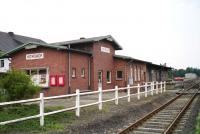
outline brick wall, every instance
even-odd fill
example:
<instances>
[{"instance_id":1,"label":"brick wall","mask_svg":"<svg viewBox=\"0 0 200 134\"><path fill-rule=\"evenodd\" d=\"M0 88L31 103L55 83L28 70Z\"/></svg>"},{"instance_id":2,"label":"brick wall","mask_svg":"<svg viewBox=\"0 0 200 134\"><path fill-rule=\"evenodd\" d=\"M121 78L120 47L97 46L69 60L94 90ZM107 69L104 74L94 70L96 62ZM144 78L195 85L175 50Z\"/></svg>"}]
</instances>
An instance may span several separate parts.
<instances>
[{"instance_id":1,"label":"brick wall","mask_svg":"<svg viewBox=\"0 0 200 134\"><path fill-rule=\"evenodd\" d=\"M119 86L120 87L128 86L127 85L127 79L128 75L127 64L127 60L119 59L115 58L114 61L114 67L115 69L114 74L115 78L114 76L115 81L115 85ZM123 79L122 80L118 80L116 79L117 71L123 71Z\"/></svg>"},{"instance_id":2,"label":"brick wall","mask_svg":"<svg viewBox=\"0 0 200 134\"><path fill-rule=\"evenodd\" d=\"M123 71L123 79L121 80L115 80L115 84L119 86L119 87L123 87L128 85L127 84L129 83L129 78L131 78L131 69L132 67L132 72L133 84L135 85L139 83L142 83L147 81L147 73L146 64L141 62L133 61L131 62L127 60L121 59L116 58L114 61L115 62L114 67L115 65L115 77L116 75L117 70L122 71ZM142 69L140 70L139 76L140 74L140 80L138 80L138 68ZM137 66L136 77L137 77L135 80L135 70L134 72L136 66ZM142 71L141 70L143 70L143 74L142 75Z\"/></svg>"},{"instance_id":3,"label":"brick wall","mask_svg":"<svg viewBox=\"0 0 200 134\"><path fill-rule=\"evenodd\" d=\"M148 77L147 72L146 64L141 62L134 61L132 62L133 70L134 84L142 83L147 81L148 80L147 75ZM134 71L137 66L137 69L136 74L137 78L135 80L135 71ZM140 71L140 73L138 74L138 68ZM140 76L139 77L141 78L139 79L138 80L138 76L139 74ZM142 71L143 69L143 73Z\"/></svg>"},{"instance_id":4,"label":"brick wall","mask_svg":"<svg viewBox=\"0 0 200 134\"><path fill-rule=\"evenodd\" d=\"M39 47L35 49L26 50L22 50L12 56L12 60L11 67L14 69L19 69L34 68L38 68L42 67L49 68L49 75L65 75L65 86L61 87L56 87L44 88L43 91L45 94L45 96L59 95L63 94L67 94L68 84L68 68L67 64L68 60L68 56L66 53L66 51L53 49L41 47ZM42 59L30 60L26 60L26 54L31 54L33 53L44 53L44 58Z\"/></svg>"},{"instance_id":5,"label":"brick wall","mask_svg":"<svg viewBox=\"0 0 200 134\"><path fill-rule=\"evenodd\" d=\"M84 90L88 90L90 88L89 85L89 64L90 56L85 54L73 53L71 53L71 68L75 68L76 70L76 76L75 78L71 78L71 91L74 92L75 92L76 89ZM84 68L85 72L85 76L83 77L81 77L81 69ZM71 73L70 77L72 75Z\"/></svg>"},{"instance_id":6,"label":"brick wall","mask_svg":"<svg viewBox=\"0 0 200 134\"><path fill-rule=\"evenodd\" d=\"M114 88L114 65L114 60L113 55L115 54L115 50L112 45L111 43L107 42L98 42L94 43L92 51L93 51L93 56L91 64L92 68L91 76L92 84L92 86L91 84L93 90L97 90L98 84L98 72L100 69L103 73L103 84L102 82L103 89L107 89ZM107 83L106 76L107 71L111 71L112 74L111 83ZM105 47L110 49L110 53L101 52L101 47Z\"/></svg>"}]
</instances>

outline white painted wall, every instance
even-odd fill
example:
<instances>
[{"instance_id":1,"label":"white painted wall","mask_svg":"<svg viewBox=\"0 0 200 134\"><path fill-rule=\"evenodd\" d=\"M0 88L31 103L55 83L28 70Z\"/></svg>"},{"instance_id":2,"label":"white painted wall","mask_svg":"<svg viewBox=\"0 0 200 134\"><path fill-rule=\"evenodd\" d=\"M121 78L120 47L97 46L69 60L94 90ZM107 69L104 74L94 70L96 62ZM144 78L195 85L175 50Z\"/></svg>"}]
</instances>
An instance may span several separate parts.
<instances>
[{"instance_id":1,"label":"white painted wall","mask_svg":"<svg viewBox=\"0 0 200 134\"><path fill-rule=\"evenodd\" d=\"M186 73L185 76L186 79L196 79L197 78L197 74L193 73Z\"/></svg>"},{"instance_id":2,"label":"white painted wall","mask_svg":"<svg viewBox=\"0 0 200 134\"><path fill-rule=\"evenodd\" d=\"M11 62L8 58L3 58L5 59L0 59L0 73L6 73L9 69L10 68L9 65ZM2 66L1 68L1 60L3 60L4 64L3 68Z\"/></svg>"}]
</instances>

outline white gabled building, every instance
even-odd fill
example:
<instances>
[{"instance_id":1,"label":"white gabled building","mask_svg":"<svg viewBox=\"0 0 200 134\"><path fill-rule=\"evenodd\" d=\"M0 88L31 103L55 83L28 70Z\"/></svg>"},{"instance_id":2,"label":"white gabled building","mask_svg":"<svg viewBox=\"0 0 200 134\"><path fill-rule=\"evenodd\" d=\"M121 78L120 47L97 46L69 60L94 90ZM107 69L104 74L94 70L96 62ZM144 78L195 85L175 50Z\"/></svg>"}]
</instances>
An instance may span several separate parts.
<instances>
[{"instance_id":1,"label":"white gabled building","mask_svg":"<svg viewBox=\"0 0 200 134\"><path fill-rule=\"evenodd\" d=\"M186 73L185 75L185 79L196 79L197 78L197 74L195 73Z\"/></svg>"},{"instance_id":2,"label":"white gabled building","mask_svg":"<svg viewBox=\"0 0 200 134\"><path fill-rule=\"evenodd\" d=\"M9 71L10 67L11 60L10 62L11 59L7 58L2 58L4 59L0 59L0 73L5 73Z\"/></svg>"}]
</instances>

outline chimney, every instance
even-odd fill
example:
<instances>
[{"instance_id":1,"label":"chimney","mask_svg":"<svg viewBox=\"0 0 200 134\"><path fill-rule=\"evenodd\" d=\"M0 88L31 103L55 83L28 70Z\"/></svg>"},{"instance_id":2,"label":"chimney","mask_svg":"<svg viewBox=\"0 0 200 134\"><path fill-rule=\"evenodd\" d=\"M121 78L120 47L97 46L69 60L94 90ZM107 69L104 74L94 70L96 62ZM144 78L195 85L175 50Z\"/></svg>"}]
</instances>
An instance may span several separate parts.
<instances>
[{"instance_id":1,"label":"chimney","mask_svg":"<svg viewBox=\"0 0 200 134\"><path fill-rule=\"evenodd\" d=\"M85 39L85 37L81 37L80 39Z\"/></svg>"},{"instance_id":2,"label":"chimney","mask_svg":"<svg viewBox=\"0 0 200 134\"><path fill-rule=\"evenodd\" d=\"M14 32L9 32L7 33L11 36L14 36Z\"/></svg>"}]
</instances>

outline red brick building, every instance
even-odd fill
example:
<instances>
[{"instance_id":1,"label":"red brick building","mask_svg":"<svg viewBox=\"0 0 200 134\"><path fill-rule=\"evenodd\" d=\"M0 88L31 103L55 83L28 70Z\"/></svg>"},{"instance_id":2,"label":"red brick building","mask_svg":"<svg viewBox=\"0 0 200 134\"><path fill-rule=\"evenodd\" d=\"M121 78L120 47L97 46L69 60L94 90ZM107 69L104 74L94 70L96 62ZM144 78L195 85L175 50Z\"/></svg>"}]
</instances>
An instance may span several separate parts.
<instances>
[{"instance_id":1,"label":"red brick building","mask_svg":"<svg viewBox=\"0 0 200 134\"><path fill-rule=\"evenodd\" d=\"M121 70L123 74L123 78L120 80L116 80L115 84L121 86L126 86L127 84L134 85L148 81L147 80L147 74L146 72L147 68L146 68L149 63L149 62L144 61L125 56L116 55L114 56L115 62L115 67L116 73Z\"/></svg>"},{"instance_id":2,"label":"red brick building","mask_svg":"<svg viewBox=\"0 0 200 134\"><path fill-rule=\"evenodd\" d=\"M115 50L122 50L122 47L117 43L113 37L109 35L110 36L105 36L90 38L82 38L78 40L74 40L70 41L47 44L35 43L28 43L16 48L9 52L4 55L10 57L11 57L12 61L11 65L12 69L23 70L29 75L30 75L34 83L43 87L43 91L45 94L45 96L50 96L71 93L75 92L76 89L80 89L82 91L93 90L97 90L100 85L105 89L110 89L117 85L122 87L128 84L132 85L150 80L149 70L148 67L150 67L154 69L154 65L149 62L144 61L124 56L115 55ZM164 67L158 71L162 72L165 68L165 71L170 68ZM161 66L157 65L155 70Z\"/></svg>"}]
</instances>

